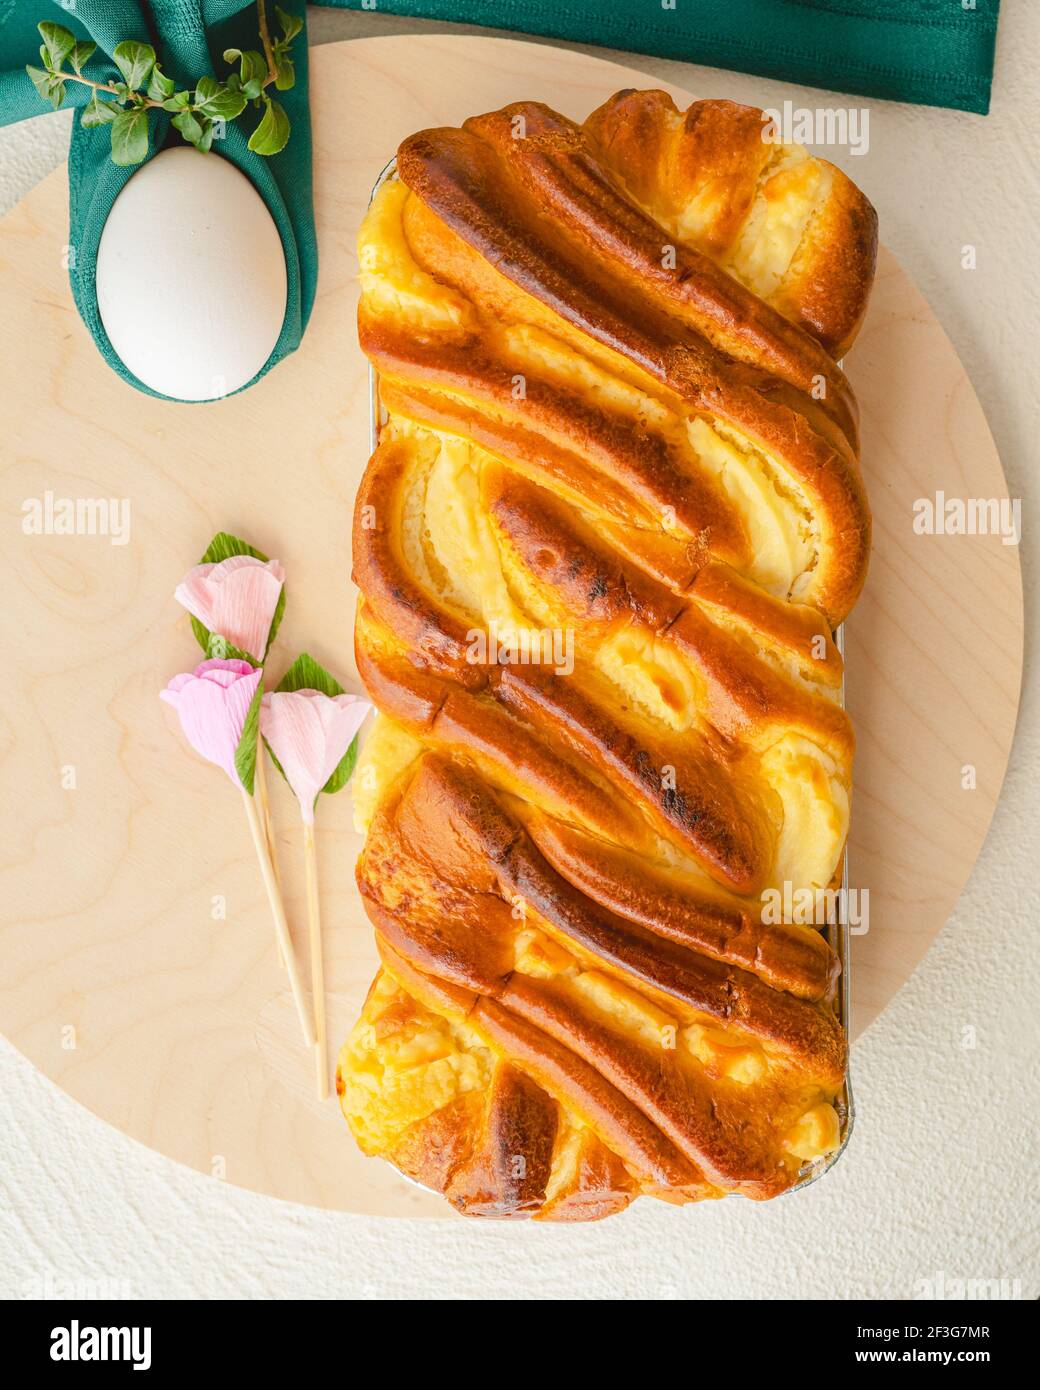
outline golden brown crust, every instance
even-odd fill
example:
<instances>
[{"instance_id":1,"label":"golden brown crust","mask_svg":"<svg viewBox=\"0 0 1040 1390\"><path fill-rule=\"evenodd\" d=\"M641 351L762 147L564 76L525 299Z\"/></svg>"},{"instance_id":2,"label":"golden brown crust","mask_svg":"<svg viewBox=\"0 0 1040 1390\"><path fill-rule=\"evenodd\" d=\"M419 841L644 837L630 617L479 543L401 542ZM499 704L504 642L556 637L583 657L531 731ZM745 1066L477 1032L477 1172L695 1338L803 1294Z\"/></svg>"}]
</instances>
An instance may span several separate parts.
<instances>
[{"instance_id":1,"label":"golden brown crust","mask_svg":"<svg viewBox=\"0 0 1040 1390\"><path fill-rule=\"evenodd\" d=\"M646 389L663 390L674 415L705 415L740 433L747 446L781 462L794 486L802 490L822 535L817 558L803 597L837 622L848 612L862 588L869 551L870 517L855 455L852 427L842 432L824 412L844 396L828 389L821 404L804 386L820 373L807 373L794 384L727 358L706 339L647 299L641 268L610 262L597 275L584 248L569 259L558 241L549 242L532 206L525 223L520 190L503 191L503 170L482 141L461 131L426 131L401 147L401 179L418 195L405 206L408 242L415 259L471 299L506 314L520 312L515 293L523 295L523 311L537 324L553 321L556 331L586 349L595 342L626 362ZM399 375L439 387L436 416L427 415L429 396L412 390L405 414L467 434L471 428L487 428L480 407L513 381L517 371L468 338L441 346L436 354L395 321L374 320L363 303L358 321L362 347L394 386ZM618 423L602 403L591 430L582 412L572 413L571 392L539 381L536 373L525 369L523 407L514 409L523 437L512 451L508 441L484 445L512 460L519 451L532 458L531 435L537 445L571 420L572 435L597 459ZM691 498L692 519L684 511L687 485L673 473L667 502L691 537L709 531L713 555L732 561L714 509ZM463 407L450 416L452 388L463 395ZM652 493L636 500L660 509L660 498ZM681 451L696 468L696 452L684 441ZM629 484L629 469L616 471L615 481ZM542 405L547 396L552 423L545 425Z\"/></svg>"},{"instance_id":2,"label":"golden brown crust","mask_svg":"<svg viewBox=\"0 0 1040 1390\"><path fill-rule=\"evenodd\" d=\"M666 227L679 220L693 202L702 205L694 246L734 271L733 256L757 197L769 197L768 181L782 157L785 148L762 138L770 126L761 110L727 101L698 101L681 113L664 91L627 91L616 94L590 116L582 127L601 159L640 204L652 210ZM768 300L784 317L808 330L837 360L853 343L865 312L873 280L877 249L877 216L868 200L843 172L825 161L813 160L826 174L800 245L784 277Z\"/></svg>"},{"instance_id":3,"label":"golden brown crust","mask_svg":"<svg viewBox=\"0 0 1040 1390\"><path fill-rule=\"evenodd\" d=\"M683 326L694 329L703 344L757 369L765 368L793 387L808 393L817 374L828 384L827 406L850 434L855 429L855 407L843 375L831 357L693 246L664 244L660 226L620 193L611 179L617 173L582 129L538 103L520 103L466 122L462 130L424 131L404 142L398 157L401 177L440 219L520 287L551 305L565 318L612 345L621 344L631 357L655 340L693 343L680 332ZM523 121L523 137L514 135L517 121Z\"/></svg>"},{"instance_id":4,"label":"golden brown crust","mask_svg":"<svg viewBox=\"0 0 1040 1390\"><path fill-rule=\"evenodd\" d=\"M408 139L361 232L360 342L378 370L386 422L358 495L353 536L357 666L397 752L371 755L374 792L357 878L384 965L340 1061L337 1090L357 1140L470 1215L587 1221L620 1210L641 1193L681 1203L735 1192L766 1199L790 1187L837 1142L846 1042L832 1010L839 962L818 931L766 906L782 887L820 892L835 882L848 819L854 735L838 700L843 671L831 628L853 606L865 576L870 522L858 466L855 402L832 353L851 340L870 292L872 209L830 165L761 141L761 113L727 103L699 103L683 117L661 93L620 93L581 126L527 102Z\"/></svg>"},{"instance_id":5,"label":"golden brown crust","mask_svg":"<svg viewBox=\"0 0 1040 1390\"><path fill-rule=\"evenodd\" d=\"M427 754L382 803L357 868L359 885L391 973L424 1003L456 1013L634 1166L642 1183L692 1191L700 1184L765 1197L790 1184L793 1169L781 1141L794 1104L810 1088L836 1087L844 1072L844 1040L830 1010L765 985L749 972L704 957L667 933L652 913L645 928L603 909L556 873L520 824L479 778ZM431 1121L424 1171L427 1182L451 1160L451 1177L443 1190L478 1205L481 1214L525 1211L533 1189L528 1185L509 1187L505 1172L546 1183L556 1116L527 1089L507 1103L492 1081L486 1107L465 1126L473 1150L453 1148L444 1132L444 1114ZM756 1094L747 1101L714 1086L680 1042L667 1046L667 1028L680 1030L705 1016L739 1031L752 1047L767 1045L772 1056L768 1112ZM629 1030L581 986L601 979L618 978L621 1003L632 983L646 985L658 1002L665 1041ZM569 965L546 978L516 970L518 937L533 925L561 942ZM424 1145L408 1132L389 1149L417 1176ZM782 958L786 942L778 936L773 946ZM459 1128L459 1115L453 1110L449 1127Z\"/></svg>"},{"instance_id":6,"label":"golden brown crust","mask_svg":"<svg viewBox=\"0 0 1040 1390\"><path fill-rule=\"evenodd\" d=\"M753 972L774 989L785 990L800 998L819 1000L829 995L837 978L838 962L819 933L808 927L785 923L768 924L757 920L744 901L704 888L695 894L677 871L641 860L629 850L608 843L522 804L516 811L542 856L565 879L588 898L618 915L718 961L731 963Z\"/></svg>"}]
</instances>

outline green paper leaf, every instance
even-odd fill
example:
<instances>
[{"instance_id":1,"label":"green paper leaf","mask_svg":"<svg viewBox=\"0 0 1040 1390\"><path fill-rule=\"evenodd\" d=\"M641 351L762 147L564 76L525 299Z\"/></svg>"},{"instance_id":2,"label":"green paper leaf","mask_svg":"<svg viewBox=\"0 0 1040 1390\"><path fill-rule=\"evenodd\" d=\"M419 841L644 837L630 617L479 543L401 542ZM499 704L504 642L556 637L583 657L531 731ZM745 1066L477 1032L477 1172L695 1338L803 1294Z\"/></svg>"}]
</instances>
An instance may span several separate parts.
<instances>
[{"instance_id":1,"label":"green paper leaf","mask_svg":"<svg viewBox=\"0 0 1040 1390\"><path fill-rule=\"evenodd\" d=\"M116 45L113 51L113 58L129 88L136 90L145 85L156 62L156 52L150 45L135 41L123 41Z\"/></svg>"},{"instance_id":2,"label":"green paper leaf","mask_svg":"<svg viewBox=\"0 0 1040 1390\"><path fill-rule=\"evenodd\" d=\"M174 94L176 85L174 80L162 73L157 63L151 71L147 91L147 95L150 100L163 102Z\"/></svg>"},{"instance_id":3,"label":"green paper leaf","mask_svg":"<svg viewBox=\"0 0 1040 1390\"><path fill-rule=\"evenodd\" d=\"M57 69L72 52L76 46L77 41L75 35L69 30L62 26L52 22L42 22L37 27L43 41L41 49L41 58L47 67Z\"/></svg>"},{"instance_id":4,"label":"green paper leaf","mask_svg":"<svg viewBox=\"0 0 1040 1390\"><path fill-rule=\"evenodd\" d=\"M93 41L80 41L75 43L70 56L71 65L77 74L81 74L83 67L96 50L97 46Z\"/></svg>"},{"instance_id":5,"label":"green paper leaf","mask_svg":"<svg viewBox=\"0 0 1040 1390\"><path fill-rule=\"evenodd\" d=\"M105 124L111 124L120 113L120 108L115 104L101 100L96 92L83 110L81 116L81 125L87 128L95 127Z\"/></svg>"},{"instance_id":6,"label":"green paper leaf","mask_svg":"<svg viewBox=\"0 0 1040 1390\"><path fill-rule=\"evenodd\" d=\"M259 720L260 709L263 692L263 683L262 678L258 685L248 711L241 736L235 752L235 766L242 784L249 795L253 795L256 761L258 750Z\"/></svg>"},{"instance_id":7,"label":"green paper leaf","mask_svg":"<svg viewBox=\"0 0 1040 1390\"><path fill-rule=\"evenodd\" d=\"M285 146L289 138L290 124L287 114L282 106L276 101L265 99L265 109L263 117L249 139L248 149L263 156L269 156L279 153Z\"/></svg>"},{"instance_id":8,"label":"green paper leaf","mask_svg":"<svg viewBox=\"0 0 1040 1390\"><path fill-rule=\"evenodd\" d=\"M255 657L238 649L221 635L209 632L193 615L190 619L193 632L204 651L205 659L229 659L245 661L255 669L261 664Z\"/></svg>"},{"instance_id":9,"label":"green paper leaf","mask_svg":"<svg viewBox=\"0 0 1040 1390\"><path fill-rule=\"evenodd\" d=\"M288 13L280 7L276 6L275 13L283 32L284 40L289 43L303 29L303 19Z\"/></svg>"},{"instance_id":10,"label":"green paper leaf","mask_svg":"<svg viewBox=\"0 0 1040 1390\"><path fill-rule=\"evenodd\" d=\"M358 755L360 734L353 739L346 753L327 782L322 789L322 794L334 794L346 786L354 772Z\"/></svg>"},{"instance_id":11,"label":"green paper leaf","mask_svg":"<svg viewBox=\"0 0 1040 1390\"><path fill-rule=\"evenodd\" d=\"M240 538L224 532L220 532L215 535L198 563L203 564L215 564L233 556L248 555L265 563L269 560L268 556ZM242 652L218 634L212 634L196 617L191 617L191 624L194 635L208 658L214 656L245 660L255 667L263 663L250 654ZM284 615L286 600L286 590L283 584L273 617L267 644L268 651L274 640ZM266 660L267 651L261 655Z\"/></svg>"},{"instance_id":12,"label":"green paper leaf","mask_svg":"<svg viewBox=\"0 0 1040 1390\"><path fill-rule=\"evenodd\" d=\"M316 690L330 697L346 693L338 681L307 653L301 653L283 676L276 689L280 693L302 690ZM325 794L334 794L348 783L353 773L358 755L359 735L355 735L347 751L321 790ZM284 777L284 772L271 751L272 761Z\"/></svg>"},{"instance_id":13,"label":"green paper leaf","mask_svg":"<svg viewBox=\"0 0 1040 1390\"><path fill-rule=\"evenodd\" d=\"M198 563L203 564L214 564L237 555L248 555L265 562L270 558L240 538L225 532L219 532L213 538Z\"/></svg>"},{"instance_id":14,"label":"green paper leaf","mask_svg":"<svg viewBox=\"0 0 1040 1390\"><path fill-rule=\"evenodd\" d=\"M304 689L316 690L330 697L345 694L344 689L333 676L307 653L302 653L296 659L283 676L276 689L280 693L293 692Z\"/></svg>"},{"instance_id":15,"label":"green paper leaf","mask_svg":"<svg viewBox=\"0 0 1040 1390\"><path fill-rule=\"evenodd\" d=\"M195 94L195 104L196 112L215 119L233 120L246 108L246 98L242 93L234 91L209 76L199 79Z\"/></svg>"},{"instance_id":16,"label":"green paper leaf","mask_svg":"<svg viewBox=\"0 0 1040 1390\"><path fill-rule=\"evenodd\" d=\"M116 164L124 167L141 163L148 155L148 112L144 109L136 108L128 111L121 111L114 119L111 124L112 158Z\"/></svg>"}]
</instances>

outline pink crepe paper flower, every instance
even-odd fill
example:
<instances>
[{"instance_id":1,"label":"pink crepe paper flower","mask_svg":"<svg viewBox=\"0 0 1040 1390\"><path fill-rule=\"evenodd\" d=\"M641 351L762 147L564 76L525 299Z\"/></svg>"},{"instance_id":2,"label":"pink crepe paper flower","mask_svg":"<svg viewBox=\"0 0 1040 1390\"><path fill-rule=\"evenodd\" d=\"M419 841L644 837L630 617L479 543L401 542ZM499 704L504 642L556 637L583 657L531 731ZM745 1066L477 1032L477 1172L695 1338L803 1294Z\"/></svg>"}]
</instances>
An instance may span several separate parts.
<instances>
[{"instance_id":1,"label":"pink crepe paper flower","mask_svg":"<svg viewBox=\"0 0 1040 1390\"><path fill-rule=\"evenodd\" d=\"M361 696L346 694L329 696L312 689L264 694L261 705L260 728L299 802L302 818L306 824L313 824L315 799L344 757L372 706Z\"/></svg>"},{"instance_id":2,"label":"pink crepe paper flower","mask_svg":"<svg viewBox=\"0 0 1040 1390\"><path fill-rule=\"evenodd\" d=\"M176 600L212 633L221 636L234 647L260 661L264 658L274 615L285 578L283 567L278 560L262 561L250 555L235 555L217 563L198 565L189 570L174 592Z\"/></svg>"},{"instance_id":3,"label":"pink crepe paper flower","mask_svg":"<svg viewBox=\"0 0 1040 1390\"><path fill-rule=\"evenodd\" d=\"M195 751L224 770L237 787L244 790L235 765L235 753L241 739L246 717L263 673L242 660L213 658L202 662L192 672L175 675L159 696L176 709L185 736Z\"/></svg>"}]
</instances>

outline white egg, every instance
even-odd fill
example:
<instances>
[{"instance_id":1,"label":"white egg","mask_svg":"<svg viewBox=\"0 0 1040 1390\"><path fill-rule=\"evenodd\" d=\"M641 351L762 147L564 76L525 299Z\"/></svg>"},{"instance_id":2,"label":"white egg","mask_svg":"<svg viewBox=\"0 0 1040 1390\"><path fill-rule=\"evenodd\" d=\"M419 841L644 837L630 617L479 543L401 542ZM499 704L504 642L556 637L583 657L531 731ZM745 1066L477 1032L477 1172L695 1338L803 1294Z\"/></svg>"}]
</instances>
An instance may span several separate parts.
<instances>
[{"instance_id":1,"label":"white egg","mask_svg":"<svg viewBox=\"0 0 1040 1390\"><path fill-rule=\"evenodd\" d=\"M209 400L231 393L251 380L267 361L282 331L287 299L286 267L280 235L267 207L249 180L232 164L213 152L202 154L187 146L164 150L134 173L116 199L103 229L98 252L96 287L101 318L116 354L134 375L158 393L187 401Z\"/></svg>"}]
</instances>

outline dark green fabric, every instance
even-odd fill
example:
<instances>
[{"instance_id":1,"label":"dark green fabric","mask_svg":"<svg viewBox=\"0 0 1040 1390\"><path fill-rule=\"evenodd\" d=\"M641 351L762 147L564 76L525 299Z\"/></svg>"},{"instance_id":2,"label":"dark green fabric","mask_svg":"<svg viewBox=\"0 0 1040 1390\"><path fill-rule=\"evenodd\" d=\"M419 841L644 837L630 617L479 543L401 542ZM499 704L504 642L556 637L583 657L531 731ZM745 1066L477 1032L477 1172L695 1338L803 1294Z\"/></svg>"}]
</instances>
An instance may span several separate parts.
<instances>
[{"instance_id":1,"label":"dark green fabric","mask_svg":"<svg viewBox=\"0 0 1040 1390\"><path fill-rule=\"evenodd\" d=\"M224 76L229 70L221 55L226 47L259 48L254 0L79 0L68 9L56 0L0 0L0 123L6 124L49 110L24 72L24 64L40 65L38 22L52 19L99 46L83 73L100 82L120 79L110 54L116 44L128 38L153 44L164 72L182 87L207 74ZM248 152L247 141L252 125L247 115L226 125L225 136L213 148L249 176L271 212L281 236L287 267L287 311L278 343L258 378L298 346L313 304L317 275L317 248L313 217L306 30L292 44L297 76L296 87L278 94L293 127L285 150L267 159ZM121 376L141 390L156 395L127 370L113 350L100 319L96 295L96 261L101 232L116 196L138 166L123 169L111 162L109 128L84 129L74 121L69 158L70 206L70 278L75 304L104 357ZM150 118L150 154L181 139L165 112L154 112ZM69 81L64 105L83 106L91 94L87 86ZM303 16L303 0L278 0L284 10Z\"/></svg>"},{"instance_id":2,"label":"dark green fabric","mask_svg":"<svg viewBox=\"0 0 1040 1390\"><path fill-rule=\"evenodd\" d=\"M984 113L989 107L999 0L938 0L673 0L538 0L376 0L321 0L330 6L484 25L658 55L852 93Z\"/></svg>"}]
</instances>

